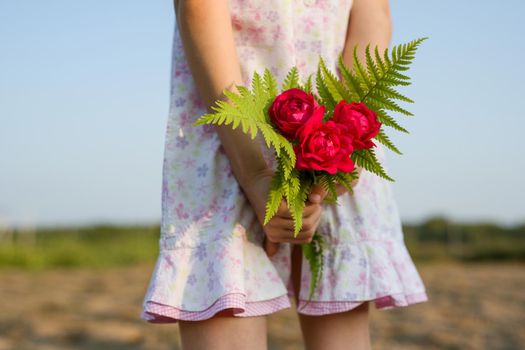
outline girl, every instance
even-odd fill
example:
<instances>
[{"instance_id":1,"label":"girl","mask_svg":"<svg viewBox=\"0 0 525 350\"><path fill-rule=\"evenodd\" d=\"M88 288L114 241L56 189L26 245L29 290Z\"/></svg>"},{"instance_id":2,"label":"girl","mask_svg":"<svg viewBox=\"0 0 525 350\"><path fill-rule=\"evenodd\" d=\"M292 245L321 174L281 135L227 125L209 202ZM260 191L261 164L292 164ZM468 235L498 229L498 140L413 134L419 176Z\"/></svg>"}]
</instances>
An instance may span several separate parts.
<instances>
[{"instance_id":1,"label":"girl","mask_svg":"<svg viewBox=\"0 0 525 350\"><path fill-rule=\"evenodd\" d=\"M427 300L424 285L405 247L398 213L388 182L364 170L352 196L341 188L338 205L322 203L326 193L319 187L312 189L303 215L303 231L294 239L292 221L284 200L277 214L266 226L262 227L270 179L275 167L272 151L263 146L261 137L253 141L239 130L232 130L230 126L191 126L196 118L206 113L216 99L223 98L222 90L250 84L252 73L268 67L280 82L291 66L297 66L303 78L315 72L320 54L334 73L337 56L342 53L346 65L351 66L352 49L356 44L362 48L369 43L383 48L388 46L391 34L388 0L175 0L176 21L174 38L170 116L167 123L163 178L160 253L144 300L142 318L150 322L162 323L179 321L183 349L266 349L266 315L291 306L291 297L296 303L307 349L370 349L368 303L373 300L377 308L399 307ZM316 231L325 237L323 278L312 301L306 305L311 277L307 262L301 255L301 244L309 242ZM380 161L384 161L383 149L379 144L376 150Z\"/></svg>"}]
</instances>

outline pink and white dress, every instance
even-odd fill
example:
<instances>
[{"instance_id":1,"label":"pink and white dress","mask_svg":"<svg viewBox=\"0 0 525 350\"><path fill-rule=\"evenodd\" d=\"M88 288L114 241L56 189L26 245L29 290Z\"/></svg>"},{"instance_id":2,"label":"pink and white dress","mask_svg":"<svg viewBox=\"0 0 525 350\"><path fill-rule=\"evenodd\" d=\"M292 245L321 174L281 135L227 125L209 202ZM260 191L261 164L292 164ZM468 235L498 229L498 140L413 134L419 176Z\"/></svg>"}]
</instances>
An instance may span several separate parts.
<instances>
[{"instance_id":1,"label":"pink and white dress","mask_svg":"<svg viewBox=\"0 0 525 350\"><path fill-rule=\"evenodd\" d=\"M227 308L236 316L266 315L291 306L290 298L294 296L291 281L291 244L281 244L277 255L268 258L262 247L264 233L231 170L229 161L212 126L192 126L193 121L206 112L195 86L182 46L178 30L175 24L172 60L171 103L165 138L162 193L162 211L158 258L143 303L142 318L150 322L161 323L183 320L204 320ZM325 208L318 232L324 236L327 245L324 251L324 274L314 299L305 307L311 280L308 263L303 256L299 312L310 315L322 315L350 310L366 301L374 301L377 308L401 307L428 300L424 285L405 246L399 215L389 182L364 171L353 195L347 194L340 196L338 205L323 204ZM352 0L230 0L232 27L243 76L247 85L254 71L262 72L266 66L282 81L290 68L295 65L303 77L315 72L320 54L334 73L338 54L343 50ZM263 147L268 164L275 165L272 151ZM384 165L384 149L378 144L377 154Z\"/></svg>"}]
</instances>

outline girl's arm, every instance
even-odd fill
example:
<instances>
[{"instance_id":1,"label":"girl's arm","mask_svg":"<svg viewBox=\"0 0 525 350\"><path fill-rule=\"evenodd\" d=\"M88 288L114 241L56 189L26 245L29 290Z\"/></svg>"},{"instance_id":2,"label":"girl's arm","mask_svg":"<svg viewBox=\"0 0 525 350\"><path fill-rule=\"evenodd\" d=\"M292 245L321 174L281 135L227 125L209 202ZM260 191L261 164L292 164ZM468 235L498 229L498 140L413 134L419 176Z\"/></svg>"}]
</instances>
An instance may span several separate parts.
<instances>
[{"instance_id":1,"label":"girl's arm","mask_svg":"<svg viewBox=\"0 0 525 350\"><path fill-rule=\"evenodd\" d=\"M221 93L225 89L233 90L235 85L243 85L242 77L233 36L228 0L179 0L174 2L181 39L196 86L205 104L210 107L217 98L224 98ZM229 126L215 126L222 145L229 159L233 173L249 201L261 225L263 223L272 171L266 164L259 144L239 129L234 130ZM320 204L327 191L316 188L317 198L314 196L303 212L303 229L296 238L293 238L293 222L284 199L277 213L264 228L266 239L265 248L268 254L272 255L277 252L279 242L305 243L310 242L321 217L322 208Z\"/></svg>"},{"instance_id":2,"label":"girl's arm","mask_svg":"<svg viewBox=\"0 0 525 350\"><path fill-rule=\"evenodd\" d=\"M376 44L381 52L389 46L392 32L392 25L389 4L389 0L354 0L350 15L349 22L343 55L343 61L348 67L352 67L353 55L353 47L358 44L358 56L363 63L365 57L365 48L367 44L371 44L372 49Z\"/></svg>"},{"instance_id":3,"label":"girl's arm","mask_svg":"<svg viewBox=\"0 0 525 350\"><path fill-rule=\"evenodd\" d=\"M391 18L388 0L354 0L350 14L345 43L343 51L343 62L349 67L353 67L353 50L354 46L358 45L358 56L362 63L365 61L365 51L366 45L371 44L372 49L376 44L381 52L389 46L392 30ZM337 191L339 195L348 191L343 186L338 184ZM362 168L358 167L357 171L361 174ZM358 180L353 182L353 186L357 185Z\"/></svg>"},{"instance_id":4,"label":"girl's arm","mask_svg":"<svg viewBox=\"0 0 525 350\"><path fill-rule=\"evenodd\" d=\"M227 88L231 90L234 86L243 84L240 68L234 43L227 0L200 1L180 0L175 2L175 7L181 38L189 65L197 88L205 105L210 106L219 98L225 99L221 92ZM262 172L267 171L267 166L259 146L239 129L232 130L230 126L215 126L222 145L231 163L232 170L241 187L245 188L250 179Z\"/></svg>"}]
</instances>

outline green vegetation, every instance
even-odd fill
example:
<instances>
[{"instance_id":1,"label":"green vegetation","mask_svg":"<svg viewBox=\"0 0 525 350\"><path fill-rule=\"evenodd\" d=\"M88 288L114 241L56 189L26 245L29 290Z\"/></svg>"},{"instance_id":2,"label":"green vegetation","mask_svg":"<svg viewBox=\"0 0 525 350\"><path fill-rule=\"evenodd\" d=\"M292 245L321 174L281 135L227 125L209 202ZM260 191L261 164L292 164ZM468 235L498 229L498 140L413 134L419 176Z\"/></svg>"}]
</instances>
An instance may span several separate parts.
<instances>
[{"instance_id":1,"label":"green vegetation","mask_svg":"<svg viewBox=\"0 0 525 350\"><path fill-rule=\"evenodd\" d=\"M82 266L97 267L105 267L155 261L158 251L159 226L136 226L130 227L104 226L50 229L52 228L38 229L33 232L15 231L10 234L0 232L0 267L16 267L36 269L55 267L78 267Z\"/></svg>"},{"instance_id":2,"label":"green vegetation","mask_svg":"<svg viewBox=\"0 0 525 350\"><path fill-rule=\"evenodd\" d=\"M452 259L465 261L500 260L525 260L525 225L510 227L503 227L489 223L465 224L451 222L443 218L433 218L420 225L404 225L405 240L414 260L425 260Z\"/></svg>"},{"instance_id":3,"label":"green vegetation","mask_svg":"<svg viewBox=\"0 0 525 350\"><path fill-rule=\"evenodd\" d=\"M32 269L43 269L57 267L89 267L100 268L138 263L154 263L158 253L159 225L126 227L120 226L101 226L53 229L39 229L33 232L15 231L9 233L0 231L0 268L14 267ZM478 224L468 224L454 223L441 218L435 218L418 225L404 225L405 240L411 254L416 261L438 261L445 260L478 261L514 260L525 261L525 225L507 228L488 223Z\"/></svg>"}]
</instances>

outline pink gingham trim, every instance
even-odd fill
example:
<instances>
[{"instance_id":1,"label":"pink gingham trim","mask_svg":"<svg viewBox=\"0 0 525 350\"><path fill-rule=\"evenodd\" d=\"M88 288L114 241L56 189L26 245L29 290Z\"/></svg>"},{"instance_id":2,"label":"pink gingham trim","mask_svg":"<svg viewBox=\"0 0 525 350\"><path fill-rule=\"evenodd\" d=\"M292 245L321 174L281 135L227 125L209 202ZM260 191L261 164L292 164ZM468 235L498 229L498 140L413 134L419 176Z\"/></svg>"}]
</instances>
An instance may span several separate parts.
<instances>
[{"instance_id":1,"label":"pink gingham trim","mask_svg":"<svg viewBox=\"0 0 525 350\"><path fill-rule=\"evenodd\" d=\"M298 311L301 314L318 316L348 311L353 309L367 301L310 301L308 304L306 300L299 300ZM427 293L423 292L418 294L404 295L400 294L396 295L388 295L369 300L370 302L374 302L377 309L388 309L396 307L402 307L422 302L428 301Z\"/></svg>"},{"instance_id":2,"label":"pink gingham trim","mask_svg":"<svg viewBox=\"0 0 525 350\"><path fill-rule=\"evenodd\" d=\"M192 321L196 321L208 319L223 310L231 309L234 316L242 317L268 315L283 309L291 307L289 297L285 295L269 300L252 302L246 301L246 296L241 293L231 293L221 297L207 309L200 311L188 311L151 301L146 302L142 311L141 318L151 323L174 323L179 320Z\"/></svg>"}]
</instances>

